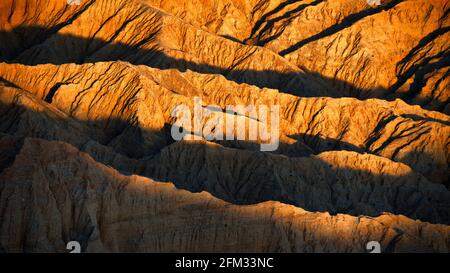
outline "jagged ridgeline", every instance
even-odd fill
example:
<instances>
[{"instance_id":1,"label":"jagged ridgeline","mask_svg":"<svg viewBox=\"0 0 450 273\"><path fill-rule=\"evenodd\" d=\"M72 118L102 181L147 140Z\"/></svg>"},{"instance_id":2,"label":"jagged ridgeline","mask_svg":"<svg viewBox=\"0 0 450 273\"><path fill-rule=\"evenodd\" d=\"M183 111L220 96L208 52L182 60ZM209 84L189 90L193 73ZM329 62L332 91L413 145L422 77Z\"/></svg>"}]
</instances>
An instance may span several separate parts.
<instances>
[{"instance_id":1,"label":"jagged ridgeline","mask_svg":"<svg viewBox=\"0 0 450 273\"><path fill-rule=\"evenodd\" d=\"M449 1L435 0L373 1L360 0L213 0L209 1L195 0L79 0L1 0L0 5L0 186L0 250L8 252L65 252L67 242L77 240L86 252L209 252L365 252L367 241L380 241L383 252L448 252L450 247L449 118ZM260 151L261 140L174 140L171 133L176 122L172 110L180 105L193 106L194 98L201 98L204 105L215 105L220 115L227 116L226 108L230 105L279 106L279 147L273 152ZM200 120L200 129L208 126L213 118L206 116ZM241 118L247 124L255 118L244 112ZM244 133L250 135L250 127L244 127Z\"/></svg>"}]
</instances>

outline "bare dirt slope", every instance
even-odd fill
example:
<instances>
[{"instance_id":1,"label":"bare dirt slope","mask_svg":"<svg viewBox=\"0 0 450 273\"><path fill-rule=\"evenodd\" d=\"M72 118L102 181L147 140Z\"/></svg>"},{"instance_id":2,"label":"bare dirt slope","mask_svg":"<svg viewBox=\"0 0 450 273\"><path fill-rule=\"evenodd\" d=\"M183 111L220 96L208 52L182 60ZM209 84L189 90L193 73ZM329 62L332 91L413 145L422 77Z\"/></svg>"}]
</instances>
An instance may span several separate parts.
<instances>
[{"instance_id":1,"label":"bare dirt slope","mask_svg":"<svg viewBox=\"0 0 450 273\"><path fill-rule=\"evenodd\" d=\"M449 1L427 0L383 1L382 6L369 6L366 1L347 0L285 1L274 0L176 1L81 0L79 5L69 5L63 0L8 0L0 2L0 207L0 251L63 252L68 241L79 240L85 252L137 251L364 252L367 241L380 241L384 252L448 252L450 247L450 186L449 182L450 136L448 60ZM263 153L259 148L264 141L208 140L204 139L175 142L170 131L177 121L170 115L177 104L193 105L195 97L202 97L203 107L214 104L222 111L229 105L280 106L279 149ZM213 118L203 117L200 130L190 132L198 136ZM244 111L241 119L248 122L255 118Z\"/></svg>"}]
</instances>

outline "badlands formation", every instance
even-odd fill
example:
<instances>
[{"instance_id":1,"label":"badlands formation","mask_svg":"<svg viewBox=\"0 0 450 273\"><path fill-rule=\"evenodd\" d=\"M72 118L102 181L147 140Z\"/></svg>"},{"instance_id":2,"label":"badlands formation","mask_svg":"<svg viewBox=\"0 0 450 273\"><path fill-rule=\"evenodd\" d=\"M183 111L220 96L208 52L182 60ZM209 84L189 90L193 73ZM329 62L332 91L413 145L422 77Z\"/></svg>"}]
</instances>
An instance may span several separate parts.
<instances>
[{"instance_id":1,"label":"badlands formation","mask_svg":"<svg viewBox=\"0 0 450 273\"><path fill-rule=\"evenodd\" d=\"M449 252L450 248L450 91L449 80L450 0L390 0L374 6L363 0L81 0L79 5L63 0L1 0L0 10L0 252L65 252L68 241L79 241L84 252L364 252L368 241L379 241L383 252ZM202 107L215 104L224 116L227 105L279 106L279 148L270 152L259 150L263 141L188 139L175 142L170 131L177 122L171 112L179 105L193 106L195 96L202 99ZM242 112L242 120L248 123L255 117ZM200 119L201 128L207 127L211 117Z\"/></svg>"}]
</instances>

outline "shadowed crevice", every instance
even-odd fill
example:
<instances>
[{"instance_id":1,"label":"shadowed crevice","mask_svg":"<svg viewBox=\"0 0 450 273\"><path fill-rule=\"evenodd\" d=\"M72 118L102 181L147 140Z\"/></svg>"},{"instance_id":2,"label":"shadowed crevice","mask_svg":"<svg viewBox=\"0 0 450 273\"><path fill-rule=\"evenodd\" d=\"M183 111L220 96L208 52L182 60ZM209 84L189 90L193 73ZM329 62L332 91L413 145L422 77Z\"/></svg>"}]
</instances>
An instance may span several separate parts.
<instances>
[{"instance_id":1,"label":"shadowed crevice","mask_svg":"<svg viewBox=\"0 0 450 273\"><path fill-rule=\"evenodd\" d=\"M8 54L7 48L0 46L0 60L9 63L18 63L27 65L50 64L56 65L73 63L77 64L116 61L124 61L136 65L143 65L160 69L175 69L183 72L189 70L199 73L208 74L219 74L231 81L253 85L262 88L268 88L277 89L281 92L303 97L355 97L362 100L372 98L386 99L391 101L400 98L409 103L418 104L427 109L432 110L438 109L444 112L448 110L448 101L443 102L432 97L428 98L414 97L418 92L406 97L404 93L397 93L393 89L389 90L382 87L367 89L356 86L350 82L324 76L313 71L309 71L305 68L298 72L265 70L237 69L233 67L220 67L215 65L174 58L168 55L155 45L146 48L142 48L146 43L154 39L153 33L135 45L129 45L105 41L95 38L85 38L56 33L52 37L52 47L46 46L36 46L12 56ZM19 28L16 32L0 32L0 39L9 39L17 33L29 33L29 36L34 36L33 33L39 33L48 31L40 27ZM436 69L448 66L448 59L445 59L431 68ZM95 51L89 49L89 44L96 44ZM430 70L423 70L424 74Z\"/></svg>"},{"instance_id":2,"label":"shadowed crevice","mask_svg":"<svg viewBox=\"0 0 450 273\"><path fill-rule=\"evenodd\" d=\"M389 93L394 93L406 83L409 79L414 78L413 82L409 87L409 91L402 96L406 100L414 98L423 88L427 83L426 75L440 69L448 67L450 64L450 52L448 48L434 55L423 58L424 57L419 58L420 62L412 60L420 54L424 56L427 53L432 50L432 44L436 39L450 31L450 27L443 27L432 32L423 38L397 65L397 80L389 89ZM443 111L449 101L448 100L440 106L438 111ZM423 99L429 103L433 103L433 98ZM425 53L421 53L426 47L431 45ZM412 61L413 65L409 66Z\"/></svg>"},{"instance_id":3,"label":"shadowed crevice","mask_svg":"<svg viewBox=\"0 0 450 273\"><path fill-rule=\"evenodd\" d=\"M231 149L218 145L214 146L196 142L178 142L170 141L142 157L133 159L119 149L109 143L103 146L96 137L104 130L98 130L96 124L106 124L103 120L83 121L70 118L60 119L36 112L21 105L5 105L1 102L0 110L14 108L25 114L19 116L13 115L11 120L18 125L35 121L38 125L28 131L18 131L17 128L7 129L0 122L1 134L0 143L7 143L9 139L33 137L66 142L89 154L97 161L110 166L125 174L136 174L164 182L172 182L179 188L195 192L207 191L216 197L234 204L247 205L272 200L294 205L310 211L326 211L332 214L344 213L356 216L361 215L376 216L384 212L406 215L411 218L434 223L448 223L450 219L448 212L449 202L445 197L450 192L442 185L433 184L416 173L409 173L402 176L395 176L387 174L374 174L363 169L348 167L336 167L316 156L312 156L291 158L255 150ZM147 145L141 135L159 135L167 139L171 138L167 131L170 125L165 126L161 131L148 130L122 120L108 121L113 127L106 131L118 133L120 129L128 137L120 139L122 147L133 146L137 152ZM296 138L314 147L318 153L324 146L330 150L345 150L363 152L362 148L337 140L325 139L315 136L300 135ZM12 153L7 149L2 149L12 155L4 166L9 166L17 153L17 149ZM117 162L109 160L113 154L121 155L122 159ZM83 127L69 126L75 122ZM47 124L48 128L41 128L39 124ZM381 190L385 195L378 195ZM80 137L85 139L79 143ZM92 144L86 146L86 141Z\"/></svg>"},{"instance_id":4,"label":"shadowed crevice","mask_svg":"<svg viewBox=\"0 0 450 273\"><path fill-rule=\"evenodd\" d=\"M322 31L321 32L303 40L279 52L280 56L284 56L297 50L309 43L316 41L325 37L330 36L338 32L351 26L357 22L367 17L393 8L400 3L405 0L393 0L386 4L371 8L348 16L344 18L341 22L330 27Z\"/></svg>"},{"instance_id":5,"label":"shadowed crevice","mask_svg":"<svg viewBox=\"0 0 450 273\"><path fill-rule=\"evenodd\" d=\"M279 22L287 19L289 22L295 19L298 14L302 12L306 8L315 6L323 2L325 0L317 0L310 3L305 4L301 4L293 10L287 12L281 16L280 16L267 20L268 17L283 9L287 5L294 3L298 1L288 1L281 4L275 9L273 11L266 14L257 22L252 30L251 36L246 39L245 43L256 40L256 45L263 46L271 41L276 39L281 36L284 31L284 27L282 27L277 33L273 35L268 37L264 37L265 34L269 32L270 33L273 27ZM265 22L264 26L258 33L258 31ZM256 37L253 36L257 33Z\"/></svg>"}]
</instances>

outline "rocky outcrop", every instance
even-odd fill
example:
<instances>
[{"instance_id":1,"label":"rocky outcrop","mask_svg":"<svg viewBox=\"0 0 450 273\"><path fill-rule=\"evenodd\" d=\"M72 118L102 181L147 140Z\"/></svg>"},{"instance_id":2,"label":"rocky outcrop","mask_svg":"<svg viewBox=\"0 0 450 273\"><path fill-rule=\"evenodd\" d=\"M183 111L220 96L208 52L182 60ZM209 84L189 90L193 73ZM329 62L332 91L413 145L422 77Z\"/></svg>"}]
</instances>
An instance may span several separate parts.
<instances>
[{"instance_id":1,"label":"rocky outcrop","mask_svg":"<svg viewBox=\"0 0 450 273\"><path fill-rule=\"evenodd\" d=\"M5 0L0 5L0 35L0 58L0 245L0 252L64 252L67 241L78 240L86 252L171 252L175 251L268 252L364 252L367 241L381 241L384 252L448 252L450 213L449 157L450 123L448 104L448 2L435 0L382 1L382 6L368 5L366 1L343 0L159 1L85 0L79 5L68 5L66 0L51 1ZM226 111L229 106L279 107L279 147L274 151L259 151L265 140L210 139L203 134L230 127L233 133L251 134L248 126L229 125L227 117L245 123L263 124L259 117L244 109L231 113ZM201 98L199 109L211 113L200 118L198 129L178 124L172 111L182 104L193 110L196 98ZM171 133L173 127L187 132L183 141L175 141ZM196 119L191 112L187 119L194 124Z\"/></svg>"},{"instance_id":2,"label":"rocky outcrop","mask_svg":"<svg viewBox=\"0 0 450 273\"><path fill-rule=\"evenodd\" d=\"M27 92L11 88L5 88L2 100L5 106L4 117L11 117L4 124L5 132L20 137L30 136L61 140L71 143L93 155L97 160L109 164L126 173L137 173L164 181L173 181L179 187L195 191L206 190L221 198L234 203L247 204L270 200L278 200L311 210L347 213L355 215L363 214L376 216L385 210L436 223L447 223L449 218L448 212L450 196L445 187L432 184L422 176L414 172L405 165L372 155L363 155L353 152L336 151L298 159L266 154L258 151L245 151L234 149L227 149L218 144L209 144L202 142L180 142L163 149L149 158L131 159L114 145L114 141L104 144L100 142L104 134L97 135L95 111L91 111L94 115L86 117L90 122L82 122L79 116L68 116L73 111L62 112L54 108L53 104L62 109L70 94L58 93L64 104L58 105L58 97L50 104L35 102ZM143 146L154 144L151 138L141 138L147 131L138 124L127 124L126 115L116 118L131 128L141 128L142 133L135 135L125 134L132 129L122 129L129 142ZM110 92L102 98L110 102L114 93ZM127 105L136 110L130 103L124 103L119 101L111 105ZM97 109L93 102L88 99L89 109ZM107 120L98 118L102 124L114 125ZM144 116L143 123L158 114ZM98 113L107 114L104 106ZM245 146L240 146L241 149L253 150ZM124 110L118 108L120 113L127 114ZM140 113L130 112L133 117ZM103 127L102 133L110 131ZM75 92L74 97L80 96ZM159 102L165 101L160 97ZM293 145L296 150L299 146Z\"/></svg>"},{"instance_id":3,"label":"rocky outcrop","mask_svg":"<svg viewBox=\"0 0 450 273\"><path fill-rule=\"evenodd\" d=\"M332 150L346 150L376 154L408 165L434 182L448 184L448 143L450 132L448 125L449 119L445 114L423 110L416 106L410 106L400 101L388 102L377 100L360 101L355 99L301 98L271 90L230 82L221 76L213 75L205 75L190 71L182 73L172 70L162 70L116 62L79 65L45 65L32 67L20 65L0 64L0 76L16 86L33 94L72 117L94 129L93 138L102 144L113 147L115 151L129 157L138 158L154 154L171 142L168 128L176 121L171 116L173 109L180 104L193 105L195 96L201 97L205 105L216 105L224 110L227 105L280 105L280 148L274 152L291 156L302 156ZM234 148L255 149L254 144L235 141L225 141L220 143ZM202 122L202 129L208 121L206 117Z\"/></svg>"},{"instance_id":4,"label":"rocky outcrop","mask_svg":"<svg viewBox=\"0 0 450 273\"><path fill-rule=\"evenodd\" d=\"M197 0L183 0L181 6L170 1L160 1L146 0L188 21L223 36L235 38L248 44L262 46L280 54L292 63L312 74L321 75L342 96L350 96L362 99L371 98L402 99L429 109L441 111L449 114L448 101L448 64L449 54L447 46L449 36L448 1L432 0L385 0L381 6L371 5L365 0L345 0L267 1L211 1L208 6L211 12L196 8L186 8L199 4Z\"/></svg>"},{"instance_id":5,"label":"rocky outcrop","mask_svg":"<svg viewBox=\"0 0 450 273\"><path fill-rule=\"evenodd\" d=\"M192 193L177 189L172 184L156 182L139 176L124 176L112 169L96 162L90 157L67 144L27 138L13 165L6 169L0 174L1 244L4 251L13 252L64 252L67 241L76 240L82 243L82 250L90 252L168 252L193 251L197 252L212 251L225 252L238 250L244 252L365 252L365 243L372 240L380 241L384 252L436 251L447 252L449 248L449 227L441 225L433 225L390 214L384 214L376 218L341 215L331 216L327 213L313 213L291 206L272 201L250 206L233 205L217 199L206 193Z\"/></svg>"},{"instance_id":6,"label":"rocky outcrop","mask_svg":"<svg viewBox=\"0 0 450 273\"><path fill-rule=\"evenodd\" d=\"M136 64L143 64L158 68L175 68L181 70L188 69L202 73L222 74L231 80L266 87L272 87L292 93L301 93L306 96L317 96L330 95L331 90L319 77L311 76L272 51L257 47L243 45L209 33L193 26L150 6L145 6L135 1L111 1L107 0L85 1L78 8L64 7L70 19L60 24L53 22L45 23L54 11L55 7L43 4L27 6L24 14L8 0L3 4L3 11L14 14L21 13L23 19L18 22L4 18L2 39L16 41L2 45L3 60L28 64L52 63L56 64L67 63L78 63L121 60ZM26 38L30 45L26 46L20 42ZM97 18L94 22L91 18Z\"/></svg>"},{"instance_id":7,"label":"rocky outcrop","mask_svg":"<svg viewBox=\"0 0 450 273\"><path fill-rule=\"evenodd\" d=\"M150 160L146 161L144 174L148 177L153 177L163 181L173 181L176 186L196 192L205 190L222 199L239 204L251 204L267 200L277 200L313 211L327 211L333 214L337 213L376 216L385 211L401 214L435 223L449 223L450 193L444 186L433 184L403 164L395 163L387 159L367 154L363 155L352 152L326 152L316 156L297 158L287 158L283 156L272 156L265 153L224 148L217 144L187 141L176 143L165 149L158 155Z\"/></svg>"},{"instance_id":8,"label":"rocky outcrop","mask_svg":"<svg viewBox=\"0 0 450 273\"><path fill-rule=\"evenodd\" d=\"M333 97L350 96L361 99L378 98L393 100L397 98L448 114L448 52L447 45L449 25L447 1L435 0L398 0L386 1L380 6L368 5L366 0L335 0L281 1L277 0L227 1L199 1L195 0L171 1L144 1L147 5L133 1L83 1L81 6L69 6L62 0L46 5L40 1L16 0L3 1L1 8L7 16L2 17L1 38L12 42L1 44L1 59L11 62L19 62L27 64L50 63L74 63L120 60L161 68L189 69L201 73L221 74L234 81L265 87L275 88L281 91L302 96L329 96ZM94 23L90 18L97 18Z\"/></svg>"}]
</instances>

